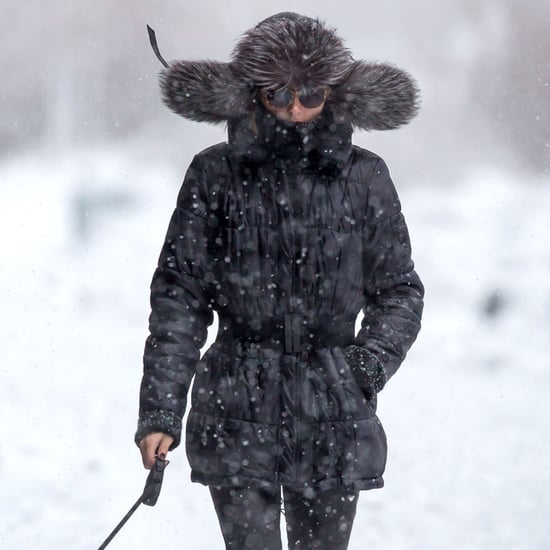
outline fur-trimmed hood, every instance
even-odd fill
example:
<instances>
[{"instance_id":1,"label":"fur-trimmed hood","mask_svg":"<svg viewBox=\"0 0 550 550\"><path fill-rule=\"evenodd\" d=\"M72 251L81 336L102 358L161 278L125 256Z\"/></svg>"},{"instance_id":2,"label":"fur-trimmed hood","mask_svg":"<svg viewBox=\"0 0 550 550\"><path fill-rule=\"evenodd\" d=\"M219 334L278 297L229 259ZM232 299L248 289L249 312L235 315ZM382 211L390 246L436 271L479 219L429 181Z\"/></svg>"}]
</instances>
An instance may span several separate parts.
<instances>
[{"instance_id":1,"label":"fur-trimmed hood","mask_svg":"<svg viewBox=\"0 0 550 550\"><path fill-rule=\"evenodd\" d=\"M301 89L316 85L327 85L331 90L325 107L337 121L347 123L358 129L371 130L393 129L409 122L417 113L419 105L419 92L415 81L407 72L388 64L355 60L333 29L327 27L319 20L289 12L285 12L270 17L245 33L237 43L229 63L213 61L173 61L161 72L160 80L163 102L177 114L198 122L223 123L242 117L254 109L258 88L284 88Z\"/></svg>"}]
</instances>

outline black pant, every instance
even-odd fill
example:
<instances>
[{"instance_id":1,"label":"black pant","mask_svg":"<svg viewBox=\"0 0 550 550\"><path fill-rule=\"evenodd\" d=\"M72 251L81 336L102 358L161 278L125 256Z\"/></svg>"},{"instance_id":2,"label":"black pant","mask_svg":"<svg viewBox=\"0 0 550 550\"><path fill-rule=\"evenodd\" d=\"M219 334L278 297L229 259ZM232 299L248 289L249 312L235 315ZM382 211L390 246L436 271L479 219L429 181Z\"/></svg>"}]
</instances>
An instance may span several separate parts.
<instances>
[{"instance_id":1,"label":"black pant","mask_svg":"<svg viewBox=\"0 0 550 550\"><path fill-rule=\"evenodd\" d=\"M289 549L347 550L358 499L358 492L339 488L320 492L312 495L283 488L283 497ZM210 487L210 490L227 549L236 550L281 550L280 520L281 504L280 489L272 490L253 488Z\"/></svg>"}]
</instances>

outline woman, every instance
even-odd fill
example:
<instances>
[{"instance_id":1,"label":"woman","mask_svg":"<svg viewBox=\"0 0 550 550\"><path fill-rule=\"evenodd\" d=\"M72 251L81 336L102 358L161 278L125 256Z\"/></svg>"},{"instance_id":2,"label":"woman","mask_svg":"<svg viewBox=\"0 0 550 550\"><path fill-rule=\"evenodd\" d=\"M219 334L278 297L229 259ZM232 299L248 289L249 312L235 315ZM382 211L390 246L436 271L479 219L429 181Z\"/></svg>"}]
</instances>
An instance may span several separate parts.
<instances>
[{"instance_id":1,"label":"woman","mask_svg":"<svg viewBox=\"0 0 550 550\"><path fill-rule=\"evenodd\" d=\"M227 548L281 549L279 523L281 487L290 548L347 548L359 490L382 487L387 448L385 435L376 414L376 395L396 371L419 331L424 289L413 267L408 233L386 165L378 156L351 144L352 129L391 129L409 121L417 112L417 89L409 75L391 66L355 61L334 31L316 20L290 12L270 17L246 33L236 45L231 63L179 61L166 66L160 78L164 101L174 112L192 120L228 124L228 142L210 147L193 158L178 198L151 287L150 333L145 348L137 442L146 468L180 443L181 421L191 380L195 375L186 430L186 445L192 480L209 486ZM220 318L217 340L198 361L215 311ZM358 335L353 329L359 312L365 313Z\"/></svg>"}]
</instances>

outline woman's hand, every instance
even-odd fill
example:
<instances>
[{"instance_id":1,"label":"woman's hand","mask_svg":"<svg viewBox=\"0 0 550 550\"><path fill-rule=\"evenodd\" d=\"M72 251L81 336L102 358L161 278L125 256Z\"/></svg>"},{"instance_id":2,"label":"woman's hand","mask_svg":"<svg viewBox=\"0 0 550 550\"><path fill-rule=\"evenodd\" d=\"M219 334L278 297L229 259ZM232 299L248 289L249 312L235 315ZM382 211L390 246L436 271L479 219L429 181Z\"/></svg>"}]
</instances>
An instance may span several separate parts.
<instances>
[{"instance_id":1,"label":"woman's hand","mask_svg":"<svg viewBox=\"0 0 550 550\"><path fill-rule=\"evenodd\" d=\"M153 432L145 436L139 443L139 447L141 452L143 464L146 469L151 469L153 466L157 457L164 460L166 457L171 445L174 441L173 437L167 434L159 432Z\"/></svg>"}]
</instances>

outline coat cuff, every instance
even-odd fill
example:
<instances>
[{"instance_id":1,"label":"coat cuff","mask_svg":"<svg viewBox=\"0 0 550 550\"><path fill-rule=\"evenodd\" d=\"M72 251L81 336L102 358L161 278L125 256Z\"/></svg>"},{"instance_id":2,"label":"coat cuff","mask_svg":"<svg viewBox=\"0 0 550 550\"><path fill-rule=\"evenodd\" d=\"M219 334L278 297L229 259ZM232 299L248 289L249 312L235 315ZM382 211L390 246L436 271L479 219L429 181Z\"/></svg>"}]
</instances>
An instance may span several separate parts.
<instances>
[{"instance_id":1,"label":"coat cuff","mask_svg":"<svg viewBox=\"0 0 550 550\"><path fill-rule=\"evenodd\" d=\"M385 372L376 355L361 346L352 345L344 348L344 355L346 360L358 382L361 388L366 394L370 398L382 390L387 380Z\"/></svg>"},{"instance_id":2,"label":"coat cuff","mask_svg":"<svg viewBox=\"0 0 550 550\"><path fill-rule=\"evenodd\" d=\"M180 444L181 438L182 424L181 420L176 414L169 411L161 410L156 410L147 412L139 418L137 431L134 438L136 445L147 435L154 432L161 432L173 436L174 440L169 450L175 449Z\"/></svg>"}]
</instances>

